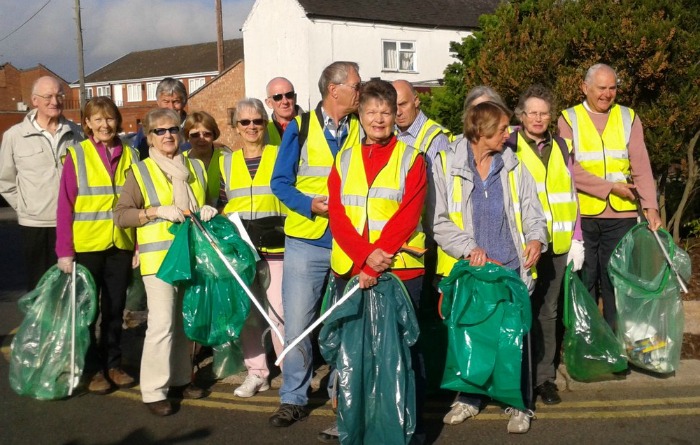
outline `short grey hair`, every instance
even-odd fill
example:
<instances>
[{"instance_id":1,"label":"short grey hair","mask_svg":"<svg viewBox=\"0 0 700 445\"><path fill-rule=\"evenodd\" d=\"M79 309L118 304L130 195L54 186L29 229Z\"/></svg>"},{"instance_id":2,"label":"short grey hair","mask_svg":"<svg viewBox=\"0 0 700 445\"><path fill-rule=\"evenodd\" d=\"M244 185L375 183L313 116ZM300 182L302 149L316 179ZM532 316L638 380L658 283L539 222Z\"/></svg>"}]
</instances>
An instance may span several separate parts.
<instances>
[{"instance_id":1,"label":"short grey hair","mask_svg":"<svg viewBox=\"0 0 700 445\"><path fill-rule=\"evenodd\" d=\"M610 66L602 63L598 63L591 66L587 71L583 82L588 83L592 80L596 73L598 71L602 69L612 72L615 77L615 81L617 84L618 79L616 71Z\"/></svg>"},{"instance_id":2,"label":"short grey hair","mask_svg":"<svg viewBox=\"0 0 700 445\"><path fill-rule=\"evenodd\" d=\"M166 108L155 108L148 112L145 116L142 122L143 130L147 137L148 145L151 146L152 131L155 127L158 121L166 119L170 120L173 125L172 126L180 128L181 119L179 114L174 110Z\"/></svg>"},{"instance_id":3,"label":"short grey hair","mask_svg":"<svg viewBox=\"0 0 700 445\"><path fill-rule=\"evenodd\" d=\"M551 90L540 84L536 84L531 86L520 96L519 101L514 111L514 113L518 119L522 121L521 117L525 110L525 104L529 98L534 98L542 100L550 107L550 113L555 108L554 95Z\"/></svg>"},{"instance_id":4,"label":"short grey hair","mask_svg":"<svg viewBox=\"0 0 700 445\"><path fill-rule=\"evenodd\" d=\"M266 110L263 104L259 99L255 98L246 98L239 101L236 105L233 116L232 122L234 126L238 123L239 119L239 114L241 109L252 109L259 113L262 118L267 122L270 121Z\"/></svg>"},{"instance_id":5,"label":"short grey hair","mask_svg":"<svg viewBox=\"0 0 700 445\"><path fill-rule=\"evenodd\" d=\"M470 90L467 94L464 102L464 106L462 116L462 121L465 122L467 115L467 111L471 108L474 101L479 98L486 96L489 102L495 103L503 108L508 109L505 103L499 94L491 88L485 85L478 85Z\"/></svg>"},{"instance_id":6,"label":"short grey hair","mask_svg":"<svg viewBox=\"0 0 700 445\"><path fill-rule=\"evenodd\" d=\"M359 66L356 62L342 61L337 61L327 66L323 71L318 81L318 85L322 98L326 97L328 93L328 88L330 84L340 84L346 81L349 73L352 68L359 76Z\"/></svg>"},{"instance_id":7,"label":"short grey hair","mask_svg":"<svg viewBox=\"0 0 700 445\"><path fill-rule=\"evenodd\" d=\"M166 77L157 85L156 92L156 98L159 98L162 94L171 95L175 95L179 96L182 101L183 106L187 104L188 96L185 86L182 82L171 77Z\"/></svg>"}]
</instances>

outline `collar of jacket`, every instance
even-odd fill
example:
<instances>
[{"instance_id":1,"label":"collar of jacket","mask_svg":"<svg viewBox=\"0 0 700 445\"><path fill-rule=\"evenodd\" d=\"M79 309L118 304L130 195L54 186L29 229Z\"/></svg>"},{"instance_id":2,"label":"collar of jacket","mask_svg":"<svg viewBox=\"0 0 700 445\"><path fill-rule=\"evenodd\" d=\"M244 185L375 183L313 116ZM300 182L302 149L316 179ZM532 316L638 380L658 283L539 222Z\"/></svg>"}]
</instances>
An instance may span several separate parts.
<instances>
[{"instance_id":1,"label":"collar of jacket","mask_svg":"<svg viewBox=\"0 0 700 445\"><path fill-rule=\"evenodd\" d=\"M25 137L41 135L40 131L36 129L31 120L38 111L35 109L27 113L21 124L22 136ZM56 135L61 136L69 132L75 131L73 123L61 115L59 119L61 126L61 131Z\"/></svg>"},{"instance_id":2,"label":"collar of jacket","mask_svg":"<svg viewBox=\"0 0 700 445\"><path fill-rule=\"evenodd\" d=\"M450 172L450 176L458 176L462 177L466 180L473 181L473 173L468 167L468 148L471 144L465 137L461 137L450 144L448 149L452 151L452 156L453 160ZM504 163L505 170L509 172L516 168L519 162L518 158L513 151L504 147L504 149L501 156Z\"/></svg>"}]
</instances>

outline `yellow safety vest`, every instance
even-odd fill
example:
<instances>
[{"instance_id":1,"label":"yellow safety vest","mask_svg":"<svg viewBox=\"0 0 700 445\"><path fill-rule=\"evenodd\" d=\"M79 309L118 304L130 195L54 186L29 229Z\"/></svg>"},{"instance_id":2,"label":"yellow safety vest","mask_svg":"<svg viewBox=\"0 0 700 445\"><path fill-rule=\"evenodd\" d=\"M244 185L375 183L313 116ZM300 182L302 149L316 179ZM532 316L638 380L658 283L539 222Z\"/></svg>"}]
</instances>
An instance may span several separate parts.
<instances>
[{"instance_id":1,"label":"yellow safety vest","mask_svg":"<svg viewBox=\"0 0 700 445\"><path fill-rule=\"evenodd\" d=\"M115 171L113 180L101 159L97 150L89 138L77 145L69 148L75 171L78 190L73 211L73 244L76 252L92 252L106 250L114 246L124 250L134 250L134 228L123 229L115 226L113 219L113 212L124 184L126 173L133 163L138 162L138 151L123 143L123 150Z\"/></svg>"},{"instance_id":2,"label":"yellow safety vest","mask_svg":"<svg viewBox=\"0 0 700 445\"><path fill-rule=\"evenodd\" d=\"M568 252L570 248L577 214L577 205L576 196L571 176L563 154L563 149L570 153L572 149L570 140L564 140L566 146L562 148L556 138L552 138L552 150L546 167L541 160L521 135L517 134L517 147L516 154L532 175L536 183L539 200L542 206L547 221L548 235L548 241L553 247L554 254L562 254Z\"/></svg>"},{"instance_id":3,"label":"yellow safety vest","mask_svg":"<svg viewBox=\"0 0 700 445\"><path fill-rule=\"evenodd\" d=\"M215 148L212 154L209 165L207 169L207 179L206 202L210 204L215 207L219 197L221 179L220 164L220 160L223 154L229 151L221 148ZM184 156L189 158L190 154L190 150L188 150L183 153Z\"/></svg>"},{"instance_id":4,"label":"yellow safety vest","mask_svg":"<svg viewBox=\"0 0 700 445\"><path fill-rule=\"evenodd\" d=\"M428 118L421 128L415 140L415 147L422 153L426 153L433 141L439 134L444 134L450 143L455 139L451 132L434 121Z\"/></svg>"},{"instance_id":5,"label":"yellow safety vest","mask_svg":"<svg viewBox=\"0 0 700 445\"><path fill-rule=\"evenodd\" d=\"M315 111L310 111L310 117L308 135L301 149L298 169L296 179L296 188L302 193L312 198L318 196L328 196L327 179L333 165L334 157L326 139L322 125L319 121ZM311 219L289 208L288 216L285 221L285 234L292 237L314 240L321 238L327 229L328 223L328 216L313 215ZM358 118L354 115L349 115L349 131L340 150L360 143L360 127ZM301 116L296 116L297 125L301 128Z\"/></svg>"},{"instance_id":6,"label":"yellow safety vest","mask_svg":"<svg viewBox=\"0 0 700 445\"><path fill-rule=\"evenodd\" d=\"M583 104L579 104L562 112L563 117L572 129L574 146L576 151L576 158L583 168L589 172L610 182L626 182L630 175L630 168L628 148L632 124L636 115L632 109L615 104L610 110L607 123L601 137ZM607 205L607 201L579 191L578 196L581 214L585 216L594 216L603 212ZM610 194L608 200L612 208L617 211L633 211L637 208L635 202Z\"/></svg>"},{"instance_id":7,"label":"yellow safety vest","mask_svg":"<svg viewBox=\"0 0 700 445\"><path fill-rule=\"evenodd\" d=\"M279 146L281 143L281 136L275 124L271 118L267 123L266 144Z\"/></svg>"},{"instance_id":8,"label":"yellow safety vest","mask_svg":"<svg viewBox=\"0 0 700 445\"><path fill-rule=\"evenodd\" d=\"M139 248L141 274L145 276L157 273L174 237L168 230L173 223L163 219L157 218L136 229ZM155 162L150 157L134 165L133 172L144 200L144 209L166 205L173 205L173 197L172 184ZM203 163L198 160L184 157L184 162L190 173L188 183L192 189L197 203L200 207L205 203L206 189L206 174Z\"/></svg>"},{"instance_id":9,"label":"yellow safety vest","mask_svg":"<svg viewBox=\"0 0 700 445\"><path fill-rule=\"evenodd\" d=\"M362 156L362 146L358 145L340 152L336 159L336 166L341 179L341 198L346 214L359 234L364 232L365 225L368 226L369 241L373 243L379 238L386 224L398 209L404 194L406 176L420 152L398 140L396 145L387 163L378 174L372 184L368 187ZM331 267L337 274L344 275L351 271L353 262L337 243L334 237L332 244L331 259ZM423 257L418 258L405 252L399 252L394 256L391 269L424 268ZM408 246L425 249L425 235L419 220L417 227L407 242Z\"/></svg>"}]
</instances>

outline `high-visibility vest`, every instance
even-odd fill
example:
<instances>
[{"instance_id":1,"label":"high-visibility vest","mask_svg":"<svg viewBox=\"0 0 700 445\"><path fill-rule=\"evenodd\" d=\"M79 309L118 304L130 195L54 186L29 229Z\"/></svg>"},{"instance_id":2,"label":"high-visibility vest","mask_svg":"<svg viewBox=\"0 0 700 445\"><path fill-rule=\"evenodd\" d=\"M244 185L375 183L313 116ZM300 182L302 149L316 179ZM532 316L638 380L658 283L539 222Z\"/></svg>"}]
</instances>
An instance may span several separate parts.
<instances>
[{"instance_id":1,"label":"high-visibility vest","mask_svg":"<svg viewBox=\"0 0 700 445\"><path fill-rule=\"evenodd\" d=\"M279 146L281 143L281 139L282 137L280 133L273 120L271 118L267 124L266 140L265 143L271 145L275 145Z\"/></svg>"},{"instance_id":2,"label":"high-visibility vest","mask_svg":"<svg viewBox=\"0 0 700 445\"><path fill-rule=\"evenodd\" d=\"M75 171L78 190L73 211L73 223L72 227L74 248L76 252L92 252L106 250L114 246L124 250L134 250L134 230L130 228L124 229L116 227L113 220L113 212L124 184L126 173L133 163L138 162L138 152L124 143L122 151L113 179L103 163L97 150L89 138L77 145L69 148Z\"/></svg>"},{"instance_id":3,"label":"high-visibility vest","mask_svg":"<svg viewBox=\"0 0 700 445\"><path fill-rule=\"evenodd\" d=\"M632 109L615 104L609 111L606 126L601 137L583 104L579 104L562 112L563 117L572 129L574 146L576 151L576 158L583 168L589 172L610 182L626 182L630 175L630 168L628 146L635 114ZM594 216L603 212L607 205L607 201L585 193L578 192L578 196L581 214L585 216ZM612 208L617 211L633 211L637 208L635 202L617 196L609 193L608 200Z\"/></svg>"},{"instance_id":4,"label":"high-visibility vest","mask_svg":"<svg viewBox=\"0 0 700 445\"><path fill-rule=\"evenodd\" d=\"M207 172L207 179L206 202L215 206L218 200L219 196L221 178L220 167L220 163L219 161L224 153L229 151L221 148L214 148L209 165L206 170ZM190 156L191 149L183 152L183 155L189 158Z\"/></svg>"},{"instance_id":5,"label":"high-visibility vest","mask_svg":"<svg viewBox=\"0 0 700 445\"><path fill-rule=\"evenodd\" d=\"M251 177L241 149L231 153L224 153L220 160L220 167L225 184L225 191L228 201L223 210L226 215L237 212L243 220L252 220L266 217L286 215L287 209L273 193L270 186L271 179L279 147L275 145L266 145L263 150L259 166L253 179ZM276 253L283 252L284 248L273 249L269 248L260 249L266 253Z\"/></svg>"},{"instance_id":6,"label":"high-visibility vest","mask_svg":"<svg viewBox=\"0 0 700 445\"><path fill-rule=\"evenodd\" d=\"M373 243L379 238L386 224L398 209L404 194L406 176L420 152L398 140L387 163L378 174L372 184L368 186L363 162L361 144L340 152L336 158L336 166L341 179L341 201L344 206L346 214L359 234L363 234L366 224L368 228L369 241ZM344 252L334 238L332 243L331 260L331 267L336 273L343 275L351 271L353 263L349 256ZM391 269L424 268L423 258L416 257L404 252L399 252L394 256ZM416 227L406 244L422 250L425 246L425 235L419 220Z\"/></svg>"},{"instance_id":7,"label":"high-visibility vest","mask_svg":"<svg viewBox=\"0 0 700 445\"><path fill-rule=\"evenodd\" d=\"M454 138L451 132L434 121L428 118L421 128L415 140L415 147L422 153L426 153L433 141L439 134L443 134L447 137L449 142L453 142Z\"/></svg>"},{"instance_id":8,"label":"high-visibility vest","mask_svg":"<svg viewBox=\"0 0 700 445\"><path fill-rule=\"evenodd\" d=\"M319 120L316 111L310 111L308 135L300 151L300 156L295 185L300 192L312 198L319 196L328 196L327 180L334 162L334 156L329 146L325 136L322 124ZM292 237L314 240L321 238L327 229L328 223L328 216L314 215L310 219L290 208L285 223L285 234ZM349 130L340 151L346 148L360 143L360 127L358 118L354 115L350 115L348 124ZM302 116L296 116L297 125L301 128Z\"/></svg>"},{"instance_id":9,"label":"high-visibility vest","mask_svg":"<svg viewBox=\"0 0 700 445\"><path fill-rule=\"evenodd\" d=\"M576 194L569 169L565 160L564 153L570 154L572 149L570 141L554 137L552 141L552 150L546 167L528 143L516 132L517 146L516 154L532 175L536 183L539 200L542 206L547 221L548 235L548 240L555 254L562 254L568 252L570 248L577 214L577 205ZM562 141L566 146L560 146Z\"/></svg>"},{"instance_id":10,"label":"high-visibility vest","mask_svg":"<svg viewBox=\"0 0 700 445\"><path fill-rule=\"evenodd\" d=\"M139 246L140 264L141 274L145 276L157 273L174 237L168 230L173 223L164 219L157 218L136 229L137 239ZM153 159L148 158L132 166L134 175L144 200L144 209L155 207L174 204L173 197L172 184ZM190 173L188 181L199 207L205 204L206 190L206 174L203 163L199 160L183 157L185 165Z\"/></svg>"}]
</instances>

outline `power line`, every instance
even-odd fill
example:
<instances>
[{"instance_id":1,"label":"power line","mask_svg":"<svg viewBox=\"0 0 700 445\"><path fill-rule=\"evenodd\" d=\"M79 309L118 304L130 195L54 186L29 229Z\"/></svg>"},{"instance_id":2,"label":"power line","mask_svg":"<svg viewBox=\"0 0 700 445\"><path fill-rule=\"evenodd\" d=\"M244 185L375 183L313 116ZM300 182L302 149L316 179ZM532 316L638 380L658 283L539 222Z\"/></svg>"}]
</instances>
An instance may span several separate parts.
<instances>
[{"instance_id":1,"label":"power line","mask_svg":"<svg viewBox=\"0 0 700 445\"><path fill-rule=\"evenodd\" d=\"M6 39L19 30L38 14L52 1L48 0L43 6L18 27L14 30L2 38L1 37L0 42L4 41Z\"/></svg>"}]
</instances>

